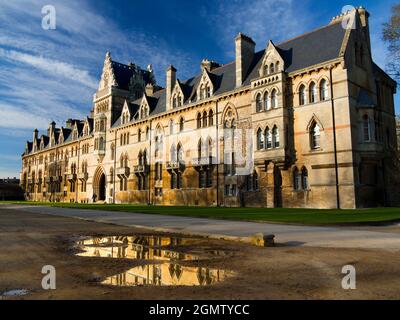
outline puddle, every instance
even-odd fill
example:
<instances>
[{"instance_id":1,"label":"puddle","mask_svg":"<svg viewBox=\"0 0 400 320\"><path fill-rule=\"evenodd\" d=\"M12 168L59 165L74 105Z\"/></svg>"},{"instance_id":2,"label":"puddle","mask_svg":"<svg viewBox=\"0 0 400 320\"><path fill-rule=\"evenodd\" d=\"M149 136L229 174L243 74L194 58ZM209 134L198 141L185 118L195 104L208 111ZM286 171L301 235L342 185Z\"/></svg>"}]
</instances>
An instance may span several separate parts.
<instances>
[{"instance_id":1,"label":"puddle","mask_svg":"<svg viewBox=\"0 0 400 320\"><path fill-rule=\"evenodd\" d=\"M2 293L1 296L6 297L17 296L21 296L29 294L29 290L23 289L14 289Z\"/></svg>"},{"instance_id":2,"label":"puddle","mask_svg":"<svg viewBox=\"0 0 400 320\"><path fill-rule=\"evenodd\" d=\"M173 248L176 246L195 243L193 239L189 239L173 237L143 236L110 236L108 237L94 237L82 240L76 241L76 247L83 251L75 255L86 257L122 258L129 259L141 259L150 260L171 261L198 260L202 258L213 256L222 256L227 254L220 250L205 251L204 257L200 257L199 255L180 252Z\"/></svg>"},{"instance_id":3,"label":"puddle","mask_svg":"<svg viewBox=\"0 0 400 320\"><path fill-rule=\"evenodd\" d=\"M161 264L152 264L136 267L122 273L107 278L101 283L104 284L118 286L191 286L200 286L211 285L220 282L233 275L233 273L224 270L201 267L196 267L182 266L178 264L163 263Z\"/></svg>"},{"instance_id":4,"label":"puddle","mask_svg":"<svg viewBox=\"0 0 400 320\"><path fill-rule=\"evenodd\" d=\"M195 246L201 239L173 237L147 236L109 236L105 237L89 237L76 242L76 247L81 251L75 255L86 257L97 257L122 259L145 260L149 260L148 264L132 268L127 271L108 277L101 284L120 286L200 286L211 285L222 281L228 277L233 276L232 272L220 269L209 268L202 266L191 266L181 265L179 261L197 261L201 263L202 259L210 258L218 256L229 256L228 252L221 250L217 250L203 249ZM185 245L190 245L196 253L180 252L181 248L176 247ZM154 263L155 260L160 263Z\"/></svg>"}]
</instances>

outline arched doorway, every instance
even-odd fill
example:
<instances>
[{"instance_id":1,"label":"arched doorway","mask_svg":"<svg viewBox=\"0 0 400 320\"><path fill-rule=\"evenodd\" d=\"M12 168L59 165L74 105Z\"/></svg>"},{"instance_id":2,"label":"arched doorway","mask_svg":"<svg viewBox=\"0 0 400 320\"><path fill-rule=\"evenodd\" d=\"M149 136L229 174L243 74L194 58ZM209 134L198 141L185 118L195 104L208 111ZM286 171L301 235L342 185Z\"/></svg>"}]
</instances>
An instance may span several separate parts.
<instances>
[{"instance_id":1,"label":"arched doorway","mask_svg":"<svg viewBox=\"0 0 400 320\"><path fill-rule=\"evenodd\" d=\"M103 201L105 200L105 194L106 192L105 187L106 189L105 181L105 177L104 173L103 173L100 178L99 185L99 189L98 200Z\"/></svg>"},{"instance_id":2,"label":"arched doorway","mask_svg":"<svg viewBox=\"0 0 400 320\"><path fill-rule=\"evenodd\" d=\"M105 201L106 199L106 176L102 167L98 167L93 178L93 192L96 196L96 200L101 201Z\"/></svg>"}]
</instances>

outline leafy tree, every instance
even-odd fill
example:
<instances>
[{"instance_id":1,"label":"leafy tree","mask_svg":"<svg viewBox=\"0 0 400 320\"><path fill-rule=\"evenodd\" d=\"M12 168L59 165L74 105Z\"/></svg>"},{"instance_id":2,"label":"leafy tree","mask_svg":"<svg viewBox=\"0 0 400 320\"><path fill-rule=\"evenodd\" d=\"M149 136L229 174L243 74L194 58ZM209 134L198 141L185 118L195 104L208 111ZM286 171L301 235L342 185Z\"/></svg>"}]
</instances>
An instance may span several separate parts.
<instances>
[{"instance_id":1,"label":"leafy tree","mask_svg":"<svg viewBox=\"0 0 400 320\"><path fill-rule=\"evenodd\" d=\"M383 40L388 44L388 48L390 55L390 61L387 65L388 72L398 81L400 80L400 4L392 6L392 15L389 22L383 24Z\"/></svg>"}]
</instances>

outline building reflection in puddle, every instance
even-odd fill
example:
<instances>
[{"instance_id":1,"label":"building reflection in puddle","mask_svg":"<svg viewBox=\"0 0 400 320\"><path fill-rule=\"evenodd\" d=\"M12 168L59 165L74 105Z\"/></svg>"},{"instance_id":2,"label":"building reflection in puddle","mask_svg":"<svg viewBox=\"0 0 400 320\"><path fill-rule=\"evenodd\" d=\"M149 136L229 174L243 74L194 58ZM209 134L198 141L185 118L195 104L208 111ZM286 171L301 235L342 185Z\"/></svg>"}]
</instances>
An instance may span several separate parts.
<instances>
[{"instance_id":1,"label":"building reflection in puddle","mask_svg":"<svg viewBox=\"0 0 400 320\"><path fill-rule=\"evenodd\" d=\"M182 266L178 264L164 263L160 264L152 264L135 267L125 272L106 278L102 283L104 284L118 286L142 286L146 285L155 286L200 286L211 285L222 281L233 274L232 273L224 270L199 267Z\"/></svg>"},{"instance_id":2,"label":"building reflection in puddle","mask_svg":"<svg viewBox=\"0 0 400 320\"><path fill-rule=\"evenodd\" d=\"M85 257L97 257L142 260L149 260L149 264L139 266L132 268L125 272L106 278L101 284L120 286L141 286L145 285L168 286L199 286L210 285L224 280L225 278L233 275L233 273L225 270L208 268L201 266L188 266L179 264L179 261L197 261L201 262L201 258L210 258L210 256L224 256L229 253L219 250L206 251L204 255L199 255L180 252L175 247L182 245L192 245L196 244L196 239L173 237L147 236L110 236L106 237L93 237L80 240L76 242L76 247L81 250L77 255ZM160 263L154 263L155 260Z\"/></svg>"},{"instance_id":3,"label":"building reflection in puddle","mask_svg":"<svg viewBox=\"0 0 400 320\"><path fill-rule=\"evenodd\" d=\"M183 238L181 238L150 236L115 236L111 237L95 237L88 239L77 241L76 247L84 252L77 253L78 256L91 257L119 258L132 259L160 260L164 261L177 260L197 260L200 258L196 255L184 253L173 250L173 246L182 245L190 241Z\"/></svg>"}]
</instances>

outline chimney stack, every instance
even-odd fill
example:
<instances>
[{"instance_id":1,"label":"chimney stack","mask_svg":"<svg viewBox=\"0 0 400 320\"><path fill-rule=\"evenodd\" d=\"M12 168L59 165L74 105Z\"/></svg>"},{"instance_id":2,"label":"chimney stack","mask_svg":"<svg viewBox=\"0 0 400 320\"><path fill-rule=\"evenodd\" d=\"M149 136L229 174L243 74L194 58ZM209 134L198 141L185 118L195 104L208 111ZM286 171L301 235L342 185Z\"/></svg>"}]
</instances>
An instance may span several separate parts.
<instances>
[{"instance_id":1,"label":"chimney stack","mask_svg":"<svg viewBox=\"0 0 400 320\"><path fill-rule=\"evenodd\" d=\"M235 39L236 64L236 87L240 87L243 83L247 75L255 53L255 42L249 37L239 32Z\"/></svg>"},{"instance_id":2,"label":"chimney stack","mask_svg":"<svg viewBox=\"0 0 400 320\"><path fill-rule=\"evenodd\" d=\"M172 91L175 85L176 81L176 72L177 70L172 66L174 65L170 65L167 70L166 73L166 109L168 110L172 109L171 101L171 97Z\"/></svg>"},{"instance_id":3,"label":"chimney stack","mask_svg":"<svg viewBox=\"0 0 400 320\"><path fill-rule=\"evenodd\" d=\"M145 92L147 96L153 96L155 89L153 85L154 84L148 83L145 88Z\"/></svg>"}]
</instances>

